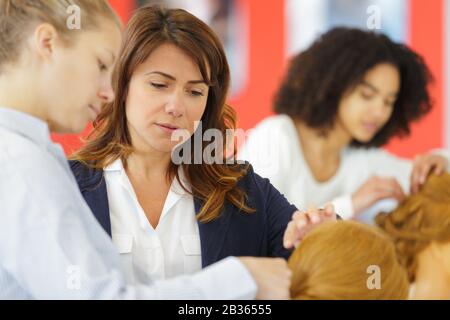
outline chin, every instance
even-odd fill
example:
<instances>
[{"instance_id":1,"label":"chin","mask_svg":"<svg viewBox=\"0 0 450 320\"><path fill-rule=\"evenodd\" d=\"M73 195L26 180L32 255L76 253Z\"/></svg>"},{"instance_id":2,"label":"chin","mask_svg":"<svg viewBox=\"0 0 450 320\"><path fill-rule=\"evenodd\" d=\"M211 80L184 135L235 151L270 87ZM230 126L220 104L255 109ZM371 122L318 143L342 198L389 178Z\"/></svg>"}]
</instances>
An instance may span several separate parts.
<instances>
[{"instance_id":1,"label":"chin","mask_svg":"<svg viewBox=\"0 0 450 320\"><path fill-rule=\"evenodd\" d=\"M362 135L355 135L354 134L353 139L359 142L360 143L367 143L371 141L374 137L374 135L364 135L360 134Z\"/></svg>"},{"instance_id":2,"label":"chin","mask_svg":"<svg viewBox=\"0 0 450 320\"><path fill-rule=\"evenodd\" d=\"M155 143L155 141L149 142L151 141L147 141L148 146L152 149L159 152L166 153L171 153L173 146L169 143L162 141L159 143Z\"/></svg>"},{"instance_id":3,"label":"chin","mask_svg":"<svg viewBox=\"0 0 450 320\"><path fill-rule=\"evenodd\" d=\"M83 132L86 127L88 123L89 122L79 122L81 123L76 123L68 130L71 130L67 133L74 134L79 134Z\"/></svg>"}]
</instances>

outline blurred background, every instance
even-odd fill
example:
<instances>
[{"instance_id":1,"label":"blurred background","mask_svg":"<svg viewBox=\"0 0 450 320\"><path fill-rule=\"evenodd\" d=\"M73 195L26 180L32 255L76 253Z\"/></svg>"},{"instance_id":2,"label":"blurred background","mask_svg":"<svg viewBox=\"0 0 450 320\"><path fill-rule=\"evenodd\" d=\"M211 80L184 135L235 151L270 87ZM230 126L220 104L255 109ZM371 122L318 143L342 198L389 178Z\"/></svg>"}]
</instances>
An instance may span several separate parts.
<instances>
[{"instance_id":1,"label":"blurred background","mask_svg":"<svg viewBox=\"0 0 450 320\"><path fill-rule=\"evenodd\" d=\"M411 157L418 153L422 153L434 148L450 147L450 1L444 0L263 0L109 0L125 24L136 8L149 3L163 3L167 6L186 9L210 25L220 37L225 47L231 68L232 78L232 88L228 102L238 111L238 127L246 130L251 128L264 118L272 114L272 104L274 95L282 79L290 56L308 47L318 35L335 26L351 26L365 29L372 28L385 33L396 41L406 43L423 56L433 73L435 82L431 89L434 105L433 111L418 123L413 125L411 136L400 140L395 138L386 148L399 156ZM66 153L70 153L80 147L81 141L79 136L55 136L54 140L63 144ZM87 128L83 136L91 129Z\"/></svg>"}]
</instances>

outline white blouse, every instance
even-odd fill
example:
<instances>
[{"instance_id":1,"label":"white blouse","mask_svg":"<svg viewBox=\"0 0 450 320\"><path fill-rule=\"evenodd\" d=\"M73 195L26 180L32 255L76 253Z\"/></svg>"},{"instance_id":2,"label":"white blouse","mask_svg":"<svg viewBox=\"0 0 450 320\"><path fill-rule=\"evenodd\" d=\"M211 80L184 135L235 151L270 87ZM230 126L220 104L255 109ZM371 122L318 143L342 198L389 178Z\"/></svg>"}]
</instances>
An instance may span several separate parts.
<instances>
[{"instance_id":1,"label":"white blouse","mask_svg":"<svg viewBox=\"0 0 450 320\"><path fill-rule=\"evenodd\" d=\"M195 213L193 197L182 188L175 178L165 201L159 222L155 229L150 224L138 200L120 159L103 169L107 188L111 221L112 237L115 246L120 254L122 264L126 274L127 282L132 284L137 283L149 283L153 280L167 279L179 275L192 273L201 270L201 253L199 232ZM179 169L180 178L185 186L189 186L185 181L182 169Z\"/></svg>"},{"instance_id":2,"label":"white blouse","mask_svg":"<svg viewBox=\"0 0 450 320\"><path fill-rule=\"evenodd\" d=\"M372 148L368 149L348 147L342 150L340 167L334 176L326 182L317 182L303 156L301 145L293 120L288 115L277 115L266 118L252 130L245 144L238 154L239 159L247 160L253 165L255 172L270 179L271 183L291 202L301 210L305 210L311 205L321 206L331 201L335 207L336 212L345 219L352 218L354 213L351 196L365 181L373 175L396 178L405 192L409 192L409 183L412 166L412 161L397 157L379 148ZM358 216L359 220L371 223L375 214L384 210L392 210L398 204L392 199L386 199L379 202ZM440 154L448 157L448 153L439 149Z\"/></svg>"}]
</instances>

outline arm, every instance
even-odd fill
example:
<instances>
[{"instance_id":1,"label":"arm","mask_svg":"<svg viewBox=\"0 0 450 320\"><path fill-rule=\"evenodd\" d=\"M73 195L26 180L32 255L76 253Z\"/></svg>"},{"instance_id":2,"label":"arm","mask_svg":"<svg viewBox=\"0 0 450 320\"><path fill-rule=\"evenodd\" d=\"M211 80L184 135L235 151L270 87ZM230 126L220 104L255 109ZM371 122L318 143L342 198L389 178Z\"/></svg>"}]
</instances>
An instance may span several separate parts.
<instances>
[{"instance_id":1,"label":"arm","mask_svg":"<svg viewBox=\"0 0 450 320\"><path fill-rule=\"evenodd\" d=\"M13 175L0 174L0 210L3 219L0 229L0 262L6 271L11 274L20 286L33 297L39 299L242 299L254 298L257 288L249 272L237 258L229 258L202 271L193 275L180 277L164 281L156 281L150 286L128 287L119 268L119 259L111 242L98 224L82 199L81 194L76 194L76 188L63 170L58 170L56 177L45 174L56 170L41 170L47 164L43 163L36 166L39 170L25 169ZM47 165L53 166L58 164L52 163ZM3 172L14 172L9 169Z\"/></svg>"},{"instance_id":2,"label":"arm","mask_svg":"<svg viewBox=\"0 0 450 320\"><path fill-rule=\"evenodd\" d=\"M269 254L272 257L282 257L286 259L289 257L292 252L283 247L283 236L288 224L291 219L293 214L297 209L294 205L290 204L287 200L270 182L267 178L263 178L257 174L253 172L250 167L249 173L252 177L253 182L256 186L258 191L258 196L262 198L267 219Z\"/></svg>"},{"instance_id":3,"label":"arm","mask_svg":"<svg viewBox=\"0 0 450 320\"><path fill-rule=\"evenodd\" d=\"M353 172L349 172L345 179L352 179L346 188L347 192L335 198L331 201L337 213L344 219L349 219L364 211L380 200L387 198L393 198L398 201L402 201L409 186L408 182L412 167L412 161L397 157L381 149L371 149L367 150L355 150L349 158L348 168L360 168Z\"/></svg>"},{"instance_id":4,"label":"arm","mask_svg":"<svg viewBox=\"0 0 450 320\"><path fill-rule=\"evenodd\" d=\"M350 218L368 208L380 200L389 198L393 199L397 202L401 202L407 193L418 191L420 185L424 183L428 174L433 171L437 174L442 173L445 169L449 169L448 161L449 157L449 152L445 150L434 150L424 155L418 155L414 161L398 157L387 152L381 149L374 149L365 151L358 160L367 164L367 169L369 176L366 181L362 181L356 190L349 194L345 194L332 200L337 212L346 219Z\"/></svg>"}]
</instances>

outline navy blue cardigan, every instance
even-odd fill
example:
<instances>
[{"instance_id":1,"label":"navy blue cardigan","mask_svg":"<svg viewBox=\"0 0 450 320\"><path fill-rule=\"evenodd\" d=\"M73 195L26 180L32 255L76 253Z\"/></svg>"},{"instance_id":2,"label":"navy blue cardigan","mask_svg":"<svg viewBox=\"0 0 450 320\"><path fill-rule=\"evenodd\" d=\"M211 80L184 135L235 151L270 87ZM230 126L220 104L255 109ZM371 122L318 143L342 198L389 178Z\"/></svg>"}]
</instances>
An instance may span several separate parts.
<instances>
[{"instance_id":1,"label":"navy blue cardigan","mask_svg":"<svg viewBox=\"0 0 450 320\"><path fill-rule=\"evenodd\" d=\"M257 175L250 166L248 172L237 184L248 196L247 204L257 211L253 213L245 213L226 200L220 217L211 222L205 223L198 222L201 246L202 266L205 267L229 256L283 257L287 259L293 250L288 250L283 247L283 235L293 213L297 210L295 206L290 204L286 199L268 180ZM102 170L89 168L77 161L70 161L70 165L83 196L98 221L106 232L111 236L111 226L106 185ZM201 210L202 202L194 197L194 203L196 214Z\"/></svg>"}]
</instances>

